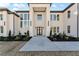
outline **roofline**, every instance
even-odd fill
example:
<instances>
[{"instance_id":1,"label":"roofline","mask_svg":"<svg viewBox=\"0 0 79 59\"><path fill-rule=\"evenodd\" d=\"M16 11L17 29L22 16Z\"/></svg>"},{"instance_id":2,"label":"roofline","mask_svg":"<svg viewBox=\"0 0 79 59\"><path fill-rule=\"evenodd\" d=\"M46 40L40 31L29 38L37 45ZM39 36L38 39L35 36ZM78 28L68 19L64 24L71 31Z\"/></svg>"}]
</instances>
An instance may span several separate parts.
<instances>
[{"instance_id":1,"label":"roofline","mask_svg":"<svg viewBox=\"0 0 79 59\"><path fill-rule=\"evenodd\" d=\"M8 8L0 8L0 11L6 11L11 12Z\"/></svg>"},{"instance_id":2,"label":"roofline","mask_svg":"<svg viewBox=\"0 0 79 59\"><path fill-rule=\"evenodd\" d=\"M28 7L29 5L30 4L50 4L50 8L51 7L52 3L28 3Z\"/></svg>"},{"instance_id":3,"label":"roofline","mask_svg":"<svg viewBox=\"0 0 79 59\"><path fill-rule=\"evenodd\" d=\"M68 9L76 3L71 3L71 4L64 9L65 10L59 11L49 11L51 12L58 13L56 12L61 13L62 13L66 11Z\"/></svg>"},{"instance_id":4,"label":"roofline","mask_svg":"<svg viewBox=\"0 0 79 59\"><path fill-rule=\"evenodd\" d=\"M76 3L72 3L64 9L63 12L65 11L75 4Z\"/></svg>"},{"instance_id":5,"label":"roofline","mask_svg":"<svg viewBox=\"0 0 79 59\"><path fill-rule=\"evenodd\" d=\"M49 11L52 13L63 13L63 11Z\"/></svg>"},{"instance_id":6,"label":"roofline","mask_svg":"<svg viewBox=\"0 0 79 59\"><path fill-rule=\"evenodd\" d=\"M14 12L11 11L7 8L0 8L0 11L7 11L8 14L14 14L19 17L19 15Z\"/></svg>"},{"instance_id":7,"label":"roofline","mask_svg":"<svg viewBox=\"0 0 79 59\"><path fill-rule=\"evenodd\" d=\"M76 3L71 3L71 4L64 9L65 10L59 11L51 11L49 12L58 13L56 12L61 13L62 13L66 11L68 9ZM33 4L48 4L46 3L30 3ZM29 12L29 9L28 11L24 11L20 10L22 11L15 11L18 12ZM30 4L29 2L28 5ZM51 2L50 5L52 4Z\"/></svg>"},{"instance_id":8,"label":"roofline","mask_svg":"<svg viewBox=\"0 0 79 59\"><path fill-rule=\"evenodd\" d=\"M8 14L13 14L17 16L17 17L21 17L19 15L14 12L8 12Z\"/></svg>"},{"instance_id":9,"label":"roofline","mask_svg":"<svg viewBox=\"0 0 79 59\"><path fill-rule=\"evenodd\" d=\"M27 11L23 11L21 10L19 11L15 11L16 13L21 12L30 12L26 10Z\"/></svg>"}]
</instances>

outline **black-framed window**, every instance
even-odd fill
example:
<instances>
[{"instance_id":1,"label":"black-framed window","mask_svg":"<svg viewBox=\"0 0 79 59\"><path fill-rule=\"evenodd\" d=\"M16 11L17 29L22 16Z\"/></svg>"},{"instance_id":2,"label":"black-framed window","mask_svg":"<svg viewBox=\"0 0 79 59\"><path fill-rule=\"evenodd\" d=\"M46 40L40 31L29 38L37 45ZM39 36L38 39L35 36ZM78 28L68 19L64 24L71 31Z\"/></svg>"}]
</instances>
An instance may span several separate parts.
<instances>
[{"instance_id":1,"label":"black-framed window","mask_svg":"<svg viewBox=\"0 0 79 59\"><path fill-rule=\"evenodd\" d=\"M70 18L71 14L71 11L68 11L67 13L67 17Z\"/></svg>"},{"instance_id":2,"label":"black-framed window","mask_svg":"<svg viewBox=\"0 0 79 59\"><path fill-rule=\"evenodd\" d=\"M23 14L20 14L21 20L23 20Z\"/></svg>"},{"instance_id":3,"label":"black-framed window","mask_svg":"<svg viewBox=\"0 0 79 59\"><path fill-rule=\"evenodd\" d=\"M67 33L70 33L70 25L68 25L67 28Z\"/></svg>"},{"instance_id":4,"label":"black-framed window","mask_svg":"<svg viewBox=\"0 0 79 59\"><path fill-rule=\"evenodd\" d=\"M20 21L20 26L22 29L23 25L23 21Z\"/></svg>"},{"instance_id":5,"label":"black-framed window","mask_svg":"<svg viewBox=\"0 0 79 59\"><path fill-rule=\"evenodd\" d=\"M57 14L57 21L59 21L59 14Z\"/></svg>"},{"instance_id":6,"label":"black-framed window","mask_svg":"<svg viewBox=\"0 0 79 59\"><path fill-rule=\"evenodd\" d=\"M57 27L57 33L59 33L59 27Z\"/></svg>"},{"instance_id":7,"label":"black-framed window","mask_svg":"<svg viewBox=\"0 0 79 59\"><path fill-rule=\"evenodd\" d=\"M56 14L51 14L50 16L51 20L56 20Z\"/></svg>"},{"instance_id":8,"label":"black-framed window","mask_svg":"<svg viewBox=\"0 0 79 59\"><path fill-rule=\"evenodd\" d=\"M3 20L3 14L0 14L0 20Z\"/></svg>"}]
</instances>

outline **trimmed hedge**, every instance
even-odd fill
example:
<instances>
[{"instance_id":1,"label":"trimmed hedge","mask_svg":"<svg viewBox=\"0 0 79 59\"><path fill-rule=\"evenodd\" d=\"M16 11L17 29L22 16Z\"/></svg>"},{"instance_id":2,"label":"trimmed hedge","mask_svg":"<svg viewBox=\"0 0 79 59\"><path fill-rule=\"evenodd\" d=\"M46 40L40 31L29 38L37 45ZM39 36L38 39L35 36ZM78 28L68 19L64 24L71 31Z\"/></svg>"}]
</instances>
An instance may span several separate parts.
<instances>
[{"instance_id":1,"label":"trimmed hedge","mask_svg":"<svg viewBox=\"0 0 79 59\"><path fill-rule=\"evenodd\" d=\"M31 37L21 36L22 37L16 36L12 36L10 37L0 37L0 41L28 41L32 38Z\"/></svg>"},{"instance_id":2,"label":"trimmed hedge","mask_svg":"<svg viewBox=\"0 0 79 59\"><path fill-rule=\"evenodd\" d=\"M48 40L55 41L79 41L79 38L74 37L70 36L65 35L67 34L63 34L59 33L57 36L56 32L55 34L48 37L50 39Z\"/></svg>"}]
</instances>

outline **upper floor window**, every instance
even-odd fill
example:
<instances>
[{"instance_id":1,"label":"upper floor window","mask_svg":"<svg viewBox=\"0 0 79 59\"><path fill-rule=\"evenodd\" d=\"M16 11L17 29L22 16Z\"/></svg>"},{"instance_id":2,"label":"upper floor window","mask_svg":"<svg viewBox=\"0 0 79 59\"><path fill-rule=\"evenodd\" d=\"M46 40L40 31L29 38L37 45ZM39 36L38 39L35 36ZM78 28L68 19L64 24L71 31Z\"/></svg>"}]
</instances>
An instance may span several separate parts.
<instances>
[{"instance_id":1,"label":"upper floor window","mask_svg":"<svg viewBox=\"0 0 79 59\"><path fill-rule=\"evenodd\" d=\"M38 14L37 17L38 20L42 20L42 14Z\"/></svg>"},{"instance_id":2,"label":"upper floor window","mask_svg":"<svg viewBox=\"0 0 79 59\"><path fill-rule=\"evenodd\" d=\"M52 19L50 20L56 20L56 15L55 14L51 14L50 18Z\"/></svg>"},{"instance_id":3,"label":"upper floor window","mask_svg":"<svg viewBox=\"0 0 79 59\"><path fill-rule=\"evenodd\" d=\"M28 15L26 14L24 14L24 20L27 20L28 19Z\"/></svg>"},{"instance_id":4,"label":"upper floor window","mask_svg":"<svg viewBox=\"0 0 79 59\"><path fill-rule=\"evenodd\" d=\"M59 14L57 14L57 21L59 21Z\"/></svg>"},{"instance_id":5,"label":"upper floor window","mask_svg":"<svg viewBox=\"0 0 79 59\"><path fill-rule=\"evenodd\" d=\"M28 19L29 21L29 16L30 16L28 12Z\"/></svg>"},{"instance_id":6,"label":"upper floor window","mask_svg":"<svg viewBox=\"0 0 79 59\"><path fill-rule=\"evenodd\" d=\"M23 20L23 14L20 14L21 20Z\"/></svg>"},{"instance_id":7,"label":"upper floor window","mask_svg":"<svg viewBox=\"0 0 79 59\"><path fill-rule=\"evenodd\" d=\"M3 26L0 26L0 33L3 33Z\"/></svg>"},{"instance_id":8,"label":"upper floor window","mask_svg":"<svg viewBox=\"0 0 79 59\"><path fill-rule=\"evenodd\" d=\"M70 33L70 26L68 24L67 29L67 33Z\"/></svg>"},{"instance_id":9,"label":"upper floor window","mask_svg":"<svg viewBox=\"0 0 79 59\"><path fill-rule=\"evenodd\" d=\"M20 21L20 26L22 29L23 25L23 21Z\"/></svg>"},{"instance_id":10,"label":"upper floor window","mask_svg":"<svg viewBox=\"0 0 79 59\"><path fill-rule=\"evenodd\" d=\"M67 17L70 18L71 11L70 13L70 11L66 12L68 13Z\"/></svg>"},{"instance_id":11,"label":"upper floor window","mask_svg":"<svg viewBox=\"0 0 79 59\"><path fill-rule=\"evenodd\" d=\"M3 20L3 16L4 15L0 14L0 20Z\"/></svg>"}]
</instances>

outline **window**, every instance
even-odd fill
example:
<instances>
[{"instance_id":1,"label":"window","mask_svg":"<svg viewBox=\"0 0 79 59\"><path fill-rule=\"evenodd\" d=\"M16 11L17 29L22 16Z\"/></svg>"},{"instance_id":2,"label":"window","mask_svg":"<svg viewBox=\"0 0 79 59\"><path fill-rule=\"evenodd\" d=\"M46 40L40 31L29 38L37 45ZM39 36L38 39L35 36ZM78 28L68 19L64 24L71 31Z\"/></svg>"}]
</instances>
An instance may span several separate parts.
<instances>
[{"instance_id":1,"label":"window","mask_svg":"<svg viewBox=\"0 0 79 59\"><path fill-rule=\"evenodd\" d=\"M20 14L21 20L23 20L23 14Z\"/></svg>"},{"instance_id":2,"label":"window","mask_svg":"<svg viewBox=\"0 0 79 59\"><path fill-rule=\"evenodd\" d=\"M24 14L24 20L28 20L28 14Z\"/></svg>"},{"instance_id":3,"label":"window","mask_svg":"<svg viewBox=\"0 0 79 59\"><path fill-rule=\"evenodd\" d=\"M68 11L68 16L66 17L70 18L70 13L72 12Z\"/></svg>"},{"instance_id":4,"label":"window","mask_svg":"<svg viewBox=\"0 0 79 59\"><path fill-rule=\"evenodd\" d=\"M3 33L3 26L1 26L0 29L0 33Z\"/></svg>"},{"instance_id":5,"label":"window","mask_svg":"<svg viewBox=\"0 0 79 59\"><path fill-rule=\"evenodd\" d=\"M51 14L51 20L56 20L56 15L55 14Z\"/></svg>"},{"instance_id":6,"label":"window","mask_svg":"<svg viewBox=\"0 0 79 59\"><path fill-rule=\"evenodd\" d=\"M56 33L56 27L54 27L53 30L54 33Z\"/></svg>"},{"instance_id":7,"label":"window","mask_svg":"<svg viewBox=\"0 0 79 59\"><path fill-rule=\"evenodd\" d=\"M59 14L57 14L57 21L59 21Z\"/></svg>"},{"instance_id":8,"label":"window","mask_svg":"<svg viewBox=\"0 0 79 59\"><path fill-rule=\"evenodd\" d=\"M38 20L42 20L42 14L38 14L37 17Z\"/></svg>"},{"instance_id":9,"label":"window","mask_svg":"<svg viewBox=\"0 0 79 59\"><path fill-rule=\"evenodd\" d=\"M59 33L59 27L57 27L57 33Z\"/></svg>"},{"instance_id":10,"label":"window","mask_svg":"<svg viewBox=\"0 0 79 59\"><path fill-rule=\"evenodd\" d=\"M3 20L3 16L4 15L0 14L0 20Z\"/></svg>"},{"instance_id":11,"label":"window","mask_svg":"<svg viewBox=\"0 0 79 59\"><path fill-rule=\"evenodd\" d=\"M52 17L52 13L50 16L51 20L53 20Z\"/></svg>"},{"instance_id":12,"label":"window","mask_svg":"<svg viewBox=\"0 0 79 59\"><path fill-rule=\"evenodd\" d=\"M28 14L28 21L29 19L29 12Z\"/></svg>"},{"instance_id":13,"label":"window","mask_svg":"<svg viewBox=\"0 0 79 59\"><path fill-rule=\"evenodd\" d=\"M23 24L22 20L21 22L20 20L20 26L22 29Z\"/></svg>"},{"instance_id":14,"label":"window","mask_svg":"<svg viewBox=\"0 0 79 59\"><path fill-rule=\"evenodd\" d=\"M68 24L67 29L67 33L70 33L70 26Z\"/></svg>"}]
</instances>

